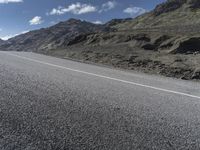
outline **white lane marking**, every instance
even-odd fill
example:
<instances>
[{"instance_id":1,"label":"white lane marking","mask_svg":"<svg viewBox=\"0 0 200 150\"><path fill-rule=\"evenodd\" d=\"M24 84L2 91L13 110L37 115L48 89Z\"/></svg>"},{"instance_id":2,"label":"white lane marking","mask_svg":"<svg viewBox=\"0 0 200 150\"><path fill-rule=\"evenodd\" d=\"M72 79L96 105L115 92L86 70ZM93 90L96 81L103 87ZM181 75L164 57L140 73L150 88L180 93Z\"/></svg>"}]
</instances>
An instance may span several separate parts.
<instances>
[{"instance_id":1,"label":"white lane marking","mask_svg":"<svg viewBox=\"0 0 200 150\"><path fill-rule=\"evenodd\" d=\"M83 71L79 70L66 67L53 64L45 62L38 60L25 57L13 54L11 54L7 52L2 52L1 50L1 53L4 53L8 55L17 57L22 59L27 60L38 63L45 65L46 65L59 68L62 69L69 70L71 71L80 73L89 75L98 77L102 78L116 81L129 84L142 87L148 88L161 91L164 92L176 94L186 96L188 97L200 99L200 96L197 96L181 92L165 89L161 88L148 85L137 83L133 82L120 79L106 76L93 73Z\"/></svg>"}]
</instances>

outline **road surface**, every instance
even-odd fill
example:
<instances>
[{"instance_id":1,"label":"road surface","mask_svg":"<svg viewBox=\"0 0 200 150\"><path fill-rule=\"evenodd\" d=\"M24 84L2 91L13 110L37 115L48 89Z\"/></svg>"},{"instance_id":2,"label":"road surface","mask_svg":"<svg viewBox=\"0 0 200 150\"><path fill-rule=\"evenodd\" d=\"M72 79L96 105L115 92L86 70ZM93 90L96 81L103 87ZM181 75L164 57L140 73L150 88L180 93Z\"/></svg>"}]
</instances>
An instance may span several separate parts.
<instances>
[{"instance_id":1,"label":"road surface","mask_svg":"<svg viewBox=\"0 0 200 150\"><path fill-rule=\"evenodd\" d=\"M157 149L200 149L200 84L196 82L192 82L132 72L126 72L109 68L86 64L32 53L18 52L0 52L0 150L62 150L67 149L82 150L87 149L108 150Z\"/></svg>"}]
</instances>

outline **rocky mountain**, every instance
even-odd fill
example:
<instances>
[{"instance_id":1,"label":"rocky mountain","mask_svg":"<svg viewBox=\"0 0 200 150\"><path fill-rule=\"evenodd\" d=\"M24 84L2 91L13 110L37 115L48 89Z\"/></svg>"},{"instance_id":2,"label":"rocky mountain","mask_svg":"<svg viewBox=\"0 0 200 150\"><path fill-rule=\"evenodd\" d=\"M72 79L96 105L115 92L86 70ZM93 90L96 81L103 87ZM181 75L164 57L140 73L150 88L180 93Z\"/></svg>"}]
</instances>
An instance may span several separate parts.
<instances>
[{"instance_id":1,"label":"rocky mountain","mask_svg":"<svg viewBox=\"0 0 200 150\"><path fill-rule=\"evenodd\" d=\"M84 21L73 19L63 22L61 22L51 27L29 32L10 39L5 43L0 46L0 50L31 51L59 57L104 64L120 68L140 71L185 79L194 79L200 80L200 0L167 0L167 1L159 5L153 10L138 17L133 19L129 18L125 19L114 19L103 25L98 25Z\"/></svg>"},{"instance_id":2,"label":"rocky mountain","mask_svg":"<svg viewBox=\"0 0 200 150\"><path fill-rule=\"evenodd\" d=\"M135 29L152 28L172 28L177 29L177 25L180 29L180 26L185 26L190 27L188 26L193 26L196 28L200 23L200 1L198 0L167 0L167 1L163 3L158 5L155 9L132 20L117 24L118 25L112 26L119 30Z\"/></svg>"},{"instance_id":3,"label":"rocky mountain","mask_svg":"<svg viewBox=\"0 0 200 150\"><path fill-rule=\"evenodd\" d=\"M174 11L181 8L181 7L185 7L185 11L187 7L188 8L195 10L194 9L200 8L200 1L198 0L169 0L164 3L159 5L154 9L153 14L157 16L162 14L165 13L169 12Z\"/></svg>"},{"instance_id":4,"label":"rocky mountain","mask_svg":"<svg viewBox=\"0 0 200 150\"><path fill-rule=\"evenodd\" d=\"M126 18L128 19L114 19L105 24L107 26L113 29L114 32L95 34L90 35L86 38L85 44L99 45L104 45L124 43L131 43L131 47L138 47L142 49L148 50L161 51L166 50L167 53L176 54L180 53L184 54L191 53L200 53L200 0L168 0L163 3L158 5L155 9L134 19Z\"/></svg>"},{"instance_id":5,"label":"rocky mountain","mask_svg":"<svg viewBox=\"0 0 200 150\"><path fill-rule=\"evenodd\" d=\"M80 35L86 35L92 33L105 32L110 31L108 27L104 25L98 25L88 22L75 19L70 19L64 22L61 22L55 25L50 27L28 32L29 33L22 34L13 38L9 39L6 44L2 45L0 48L2 50L8 50L23 51L27 51L44 52L50 49L55 49L59 47L59 48L67 46L70 42L71 40Z\"/></svg>"},{"instance_id":6,"label":"rocky mountain","mask_svg":"<svg viewBox=\"0 0 200 150\"><path fill-rule=\"evenodd\" d=\"M200 51L200 0L168 0L163 3L158 5L155 9L134 19L114 19L106 24L115 31L115 33L103 34L94 36L87 38L91 41L100 42L97 44L104 44L109 43L107 44L122 43L127 43L131 42L132 47L138 47L147 50L161 51L166 50L167 53L171 53L176 54L180 53L184 54L191 53L199 53Z\"/></svg>"}]
</instances>

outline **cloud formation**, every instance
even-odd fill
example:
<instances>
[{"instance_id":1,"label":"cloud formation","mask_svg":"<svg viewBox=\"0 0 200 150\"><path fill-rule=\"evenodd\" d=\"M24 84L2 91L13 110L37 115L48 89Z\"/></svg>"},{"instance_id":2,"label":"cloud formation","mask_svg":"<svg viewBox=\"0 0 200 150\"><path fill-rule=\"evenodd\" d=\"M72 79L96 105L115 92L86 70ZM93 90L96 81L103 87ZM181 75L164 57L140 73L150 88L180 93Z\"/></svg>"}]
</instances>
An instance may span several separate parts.
<instances>
[{"instance_id":1,"label":"cloud formation","mask_svg":"<svg viewBox=\"0 0 200 150\"><path fill-rule=\"evenodd\" d=\"M139 7L130 7L126 8L123 12L131 15L131 16L135 16L143 14L147 12L147 10L143 8Z\"/></svg>"},{"instance_id":2,"label":"cloud formation","mask_svg":"<svg viewBox=\"0 0 200 150\"><path fill-rule=\"evenodd\" d=\"M68 7L63 7L59 6L58 8L53 8L51 12L47 14L52 15L61 15L66 13L69 12L73 14L78 15L88 13L97 11L97 8L95 6L88 4L82 4L78 2L77 3L69 5Z\"/></svg>"},{"instance_id":3,"label":"cloud formation","mask_svg":"<svg viewBox=\"0 0 200 150\"><path fill-rule=\"evenodd\" d=\"M38 16L36 16L30 20L29 23L31 25L38 25L42 23L43 22L42 17Z\"/></svg>"},{"instance_id":4,"label":"cloud formation","mask_svg":"<svg viewBox=\"0 0 200 150\"><path fill-rule=\"evenodd\" d=\"M0 4L5 4L12 3L16 3L23 2L23 0L0 0Z\"/></svg>"},{"instance_id":5,"label":"cloud formation","mask_svg":"<svg viewBox=\"0 0 200 150\"><path fill-rule=\"evenodd\" d=\"M115 1L109 1L103 4L102 5L101 9L99 10L100 14L101 12L105 12L115 8L117 4L117 2Z\"/></svg>"}]
</instances>

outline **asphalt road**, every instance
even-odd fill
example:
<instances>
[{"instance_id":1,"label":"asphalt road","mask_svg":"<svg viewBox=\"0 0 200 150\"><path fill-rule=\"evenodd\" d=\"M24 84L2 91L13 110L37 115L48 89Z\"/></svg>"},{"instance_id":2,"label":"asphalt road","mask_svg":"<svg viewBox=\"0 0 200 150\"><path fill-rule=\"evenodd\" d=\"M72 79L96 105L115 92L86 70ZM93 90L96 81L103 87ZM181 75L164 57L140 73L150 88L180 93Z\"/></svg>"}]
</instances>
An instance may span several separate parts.
<instances>
[{"instance_id":1,"label":"asphalt road","mask_svg":"<svg viewBox=\"0 0 200 150\"><path fill-rule=\"evenodd\" d=\"M0 52L0 150L66 150L70 149L79 150L90 149L105 150L159 149L200 149L200 83L179 80L133 72L128 72L66 60L41 55L32 53L16 52Z\"/></svg>"}]
</instances>

